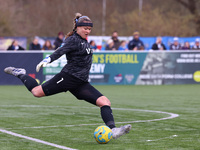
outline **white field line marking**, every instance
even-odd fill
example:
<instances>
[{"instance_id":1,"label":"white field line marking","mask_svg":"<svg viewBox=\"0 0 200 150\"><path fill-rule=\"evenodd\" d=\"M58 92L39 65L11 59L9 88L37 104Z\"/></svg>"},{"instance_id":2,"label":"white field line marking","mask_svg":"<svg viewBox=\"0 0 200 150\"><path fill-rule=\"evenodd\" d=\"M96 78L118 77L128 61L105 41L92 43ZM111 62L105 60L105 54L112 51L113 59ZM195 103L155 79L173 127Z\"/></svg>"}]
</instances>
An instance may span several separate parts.
<instances>
[{"instance_id":1,"label":"white field line marking","mask_svg":"<svg viewBox=\"0 0 200 150\"><path fill-rule=\"evenodd\" d=\"M175 137L178 137L178 135L173 135L169 137L159 138L161 139L149 140L145 140L148 142L152 142L161 140L166 139L171 139Z\"/></svg>"},{"instance_id":2,"label":"white field line marking","mask_svg":"<svg viewBox=\"0 0 200 150\"><path fill-rule=\"evenodd\" d=\"M150 110L135 109L117 108L113 108L111 109L116 110L133 111L139 111L151 113L155 113L166 114L170 116L168 117L158 119L146 120L129 121L125 122L116 122L116 124L133 123L147 122L158 121L170 119L172 119L180 116L177 114L166 112ZM86 126L99 125L103 123L96 123L94 124L85 124L69 125L63 125L47 126L42 126L30 127L14 128L5 128L8 129L20 129L37 128L50 128L63 127L67 127L82 126ZM55 107L72 108L80 108L80 107L72 106L50 106L34 105L0 105L0 107L44 107L42 108L48 107L46 108L50 107L50 108L52 107L57 108ZM89 108L96 109L99 107L81 107L82 108Z\"/></svg>"},{"instance_id":3,"label":"white field line marking","mask_svg":"<svg viewBox=\"0 0 200 150\"><path fill-rule=\"evenodd\" d=\"M9 131L1 129L0 128L0 132L8 134L13 136L22 138L32 141L39 143L40 143L54 147L65 150L76 150L78 149L74 149L67 147L63 146L48 142L34 138L26 136L19 134Z\"/></svg>"}]
</instances>

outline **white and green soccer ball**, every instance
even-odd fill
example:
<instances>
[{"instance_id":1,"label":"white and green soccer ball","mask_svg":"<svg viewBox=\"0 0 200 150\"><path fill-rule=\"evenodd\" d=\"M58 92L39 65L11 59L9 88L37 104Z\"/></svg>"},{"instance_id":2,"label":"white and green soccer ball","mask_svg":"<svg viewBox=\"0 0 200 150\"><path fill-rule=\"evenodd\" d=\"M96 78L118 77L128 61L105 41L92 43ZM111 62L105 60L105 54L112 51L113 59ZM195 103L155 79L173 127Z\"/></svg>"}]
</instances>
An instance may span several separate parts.
<instances>
[{"instance_id":1,"label":"white and green soccer ball","mask_svg":"<svg viewBox=\"0 0 200 150\"><path fill-rule=\"evenodd\" d=\"M107 126L100 126L96 128L94 132L94 137L96 141L100 144L105 144L109 142L112 138L112 130Z\"/></svg>"}]
</instances>

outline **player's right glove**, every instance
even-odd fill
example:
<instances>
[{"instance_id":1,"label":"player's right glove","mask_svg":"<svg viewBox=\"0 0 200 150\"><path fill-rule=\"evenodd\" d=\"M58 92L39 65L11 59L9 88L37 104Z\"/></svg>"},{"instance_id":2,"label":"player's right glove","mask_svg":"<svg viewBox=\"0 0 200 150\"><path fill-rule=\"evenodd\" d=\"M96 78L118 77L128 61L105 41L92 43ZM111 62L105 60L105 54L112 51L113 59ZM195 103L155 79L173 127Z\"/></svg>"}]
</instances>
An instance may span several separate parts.
<instances>
[{"instance_id":1,"label":"player's right glove","mask_svg":"<svg viewBox=\"0 0 200 150\"><path fill-rule=\"evenodd\" d=\"M49 57L47 57L39 63L36 67L36 70L38 73L41 67L45 67L47 64L51 62L51 58Z\"/></svg>"}]
</instances>

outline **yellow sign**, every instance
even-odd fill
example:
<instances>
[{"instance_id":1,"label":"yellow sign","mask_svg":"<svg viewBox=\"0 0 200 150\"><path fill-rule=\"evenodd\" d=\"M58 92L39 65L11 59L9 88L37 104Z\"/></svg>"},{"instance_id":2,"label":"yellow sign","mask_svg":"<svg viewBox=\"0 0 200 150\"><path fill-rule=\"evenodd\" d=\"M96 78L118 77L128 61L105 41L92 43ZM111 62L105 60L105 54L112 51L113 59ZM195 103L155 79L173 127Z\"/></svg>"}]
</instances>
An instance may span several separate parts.
<instances>
[{"instance_id":1,"label":"yellow sign","mask_svg":"<svg viewBox=\"0 0 200 150\"><path fill-rule=\"evenodd\" d=\"M199 82L200 82L200 71L196 71L193 75L193 77L194 81Z\"/></svg>"},{"instance_id":2,"label":"yellow sign","mask_svg":"<svg viewBox=\"0 0 200 150\"><path fill-rule=\"evenodd\" d=\"M93 63L103 63L118 64L138 64L139 62L137 56L137 54L104 54L106 55L102 54L94 54L93 57Z\"/></svg>"}]
</instances>

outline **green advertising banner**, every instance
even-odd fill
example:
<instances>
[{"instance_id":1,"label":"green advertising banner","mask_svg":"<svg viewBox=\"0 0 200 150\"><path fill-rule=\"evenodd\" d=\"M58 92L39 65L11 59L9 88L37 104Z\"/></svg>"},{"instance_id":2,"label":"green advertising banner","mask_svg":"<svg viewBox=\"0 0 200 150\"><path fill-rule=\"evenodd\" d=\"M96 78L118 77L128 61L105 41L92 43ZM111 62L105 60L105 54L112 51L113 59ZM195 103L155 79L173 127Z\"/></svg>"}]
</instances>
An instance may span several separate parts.
<instances>
[{"instance_id":1,"label":"green advertising banner","mask_svg":"<svg viewBox=\"0 0 200 150\"><path fill-rule=\"evenodd\" d=\"M200 84L200 55L199 51L173 51L168 52L164 51L156 52L108 52L94 52L93 57L93 63L90 70L89 82L93 84L104 84L102 85L111 84L126 84L149 85L175 84ZM63 56L47 66L43 70L45 80L49 80L51 78L62 69L67 62L66 58L67 57ZM43 53L43 57L49 56L52 53L50 52Z\"/></svg>"},{"instance_id":2,"label":"green advertising banner","mask_svg":"<svg viewBox=\"0 0 200 150\"><path fill-rule=\"evenodd\" d=\"M146 57L147 53L134 53L130 52L122 53L118 53L108 52L110 53L104 52L95 52L93 55L93 63L90 70L89 81L90 83L95 84L135 84L137 78L143 65L143 63ZM45 76L45 80L49 80L51 78L57 73L59 73L64 66L67 62L66 57L63 55L62 57L52 63L47 65L47 67L43 68L43 73ZM51 54L50 52L46 52L43 55L43 59Z\"/></svg>"},{"instance_id":3,"label":"green advertising banner","mask_svg":"<svg viewBox=\"0 0 200 150\"><path fill-rule=\"evenodd\" d=\"M90 74L90 82L94 84L135 84L137 78L143 65L143 63L146 57L147 53L133 53L129 52L123 53L115 53L112 52L108 53L94 53L93 58L93 63L91 67Z\"/></svg>"}]
</instances>

